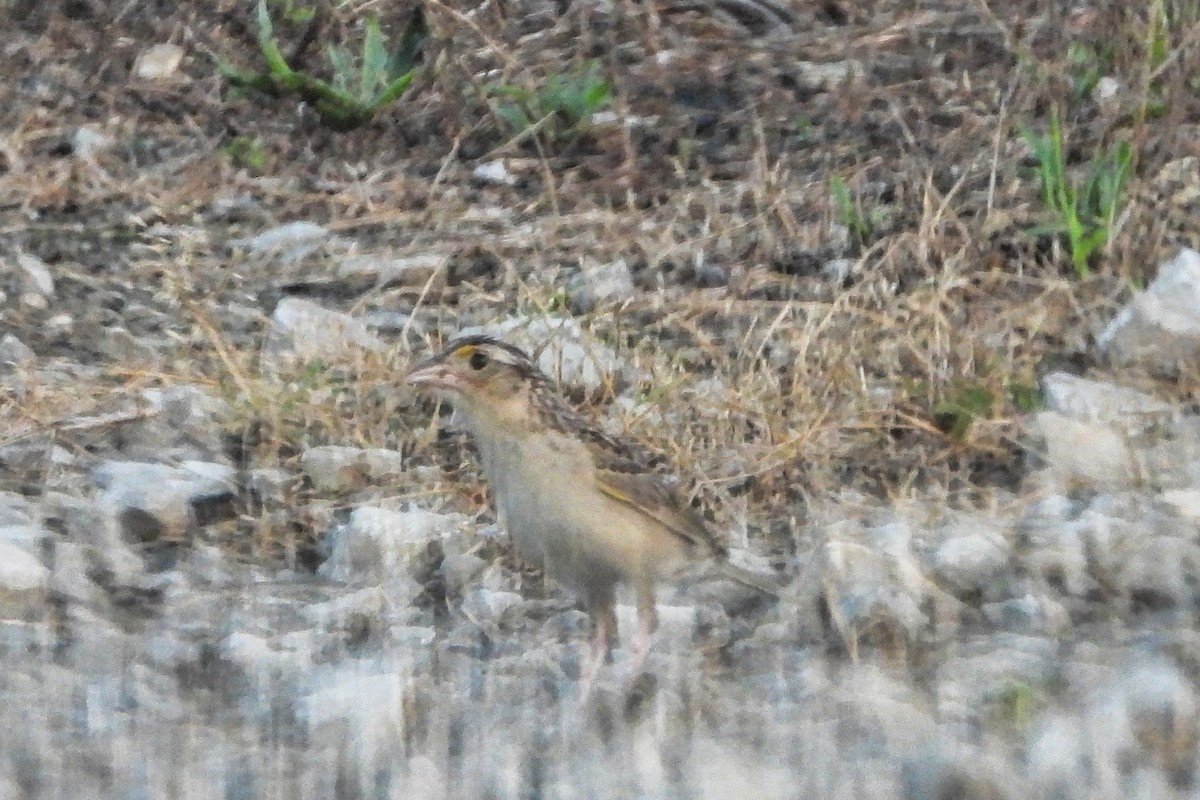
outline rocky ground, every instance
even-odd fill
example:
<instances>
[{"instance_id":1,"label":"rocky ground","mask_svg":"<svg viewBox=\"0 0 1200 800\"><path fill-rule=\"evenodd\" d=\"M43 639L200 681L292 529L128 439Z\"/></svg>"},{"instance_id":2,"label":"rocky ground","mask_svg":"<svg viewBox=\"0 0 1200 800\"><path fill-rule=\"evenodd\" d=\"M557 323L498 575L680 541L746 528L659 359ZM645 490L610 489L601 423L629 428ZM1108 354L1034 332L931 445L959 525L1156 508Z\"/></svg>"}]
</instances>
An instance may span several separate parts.
<instances>
[{"instance_id":1,"label":"rocky ground","mask_svg":"<svg viewBox=\"0 0 1200 800\"><path fill-rule=\"evenodd\" d=\"M428 3L423 71L405 96L361 129L330 132L306 102L231 89L216 62L256 63L255 16L250 3L11 3L0 4L0 224L0 798L49 797L1187 797L1197 795L1200 562L1200 258L1196 245L1198 19L1189 5L950 3ZM444 410L399 385L396 375L448 335L478 327L533 350L576 403L675 462L746 566L777 573L789 588L777 603L704 575L663 596L663 621L644 675L628 676L622 649L586 704L577 692L588 619L567 594L514 562L466 442ZM1073 177L1116 140L1136 147L1134 170L1107 244L1081 275L1046 220L1025 128L1045 132L1058 109ZM611 82L612 102L574 128L521 137L505 126L501 99L584 69ZM396 35L415 6L327 5L299 62L319 70L325 43L357 43L366 14Z\"/></svg>"}]
</instances>

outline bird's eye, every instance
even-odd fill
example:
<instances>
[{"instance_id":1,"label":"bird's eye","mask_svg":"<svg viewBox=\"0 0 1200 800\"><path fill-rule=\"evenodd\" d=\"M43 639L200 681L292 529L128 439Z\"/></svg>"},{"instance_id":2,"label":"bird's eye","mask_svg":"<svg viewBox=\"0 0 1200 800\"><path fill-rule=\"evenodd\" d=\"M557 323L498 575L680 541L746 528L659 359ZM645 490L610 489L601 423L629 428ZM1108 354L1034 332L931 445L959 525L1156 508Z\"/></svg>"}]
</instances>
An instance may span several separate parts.
<instances>
[{"instance_id":1,"label":"bird's eye","mask_svg":"<svg viewBox=\"0 0 1200 800\"><path fill-rule=\"evenodd\" d=\"M477 371L484 369L489 364L489 358L486 353L477 350L471 354L468 360L468 363L471 369Z\"/></svg>"}]
</instances>

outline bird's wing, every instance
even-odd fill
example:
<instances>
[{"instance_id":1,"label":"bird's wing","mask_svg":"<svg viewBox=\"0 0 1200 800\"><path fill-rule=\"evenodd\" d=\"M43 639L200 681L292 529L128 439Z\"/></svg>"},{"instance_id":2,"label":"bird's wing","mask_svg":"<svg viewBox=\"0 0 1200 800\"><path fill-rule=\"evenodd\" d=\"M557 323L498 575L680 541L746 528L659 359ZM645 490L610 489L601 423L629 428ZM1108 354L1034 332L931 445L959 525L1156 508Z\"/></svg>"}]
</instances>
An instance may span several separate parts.
<instances>
[{"instance_id":1,"label":"bird's wing","mask_svg":"<svg viewBox=\"0 0 1200 800\"><path fill-rule=\"evenodd\" d=\"M712 554L724 556L724 548L698 512L685 502L672 487L668 486L661 477L652 473L623 471L598 467L595 474L598 487L605 495L618 502L657 522L673 534L683 539L690 544L702 547Z\"/></svg>"},{"instance_id":2,"label":"bird's wing","mask_svg":"<svg viewBox=\"0 0 1200 800\"><path fill-rule=\"evenodd\" d=\"M718 556L725 556L725 548L700 515L677 492L667 477L662 474L663 459L636 442L609 434L550 391L535 394L536 410L543 423L557 430L571 431L583 440L592 458L598 488L606 495L657 522L673 534Z\"/></svg>"}]
</instances>

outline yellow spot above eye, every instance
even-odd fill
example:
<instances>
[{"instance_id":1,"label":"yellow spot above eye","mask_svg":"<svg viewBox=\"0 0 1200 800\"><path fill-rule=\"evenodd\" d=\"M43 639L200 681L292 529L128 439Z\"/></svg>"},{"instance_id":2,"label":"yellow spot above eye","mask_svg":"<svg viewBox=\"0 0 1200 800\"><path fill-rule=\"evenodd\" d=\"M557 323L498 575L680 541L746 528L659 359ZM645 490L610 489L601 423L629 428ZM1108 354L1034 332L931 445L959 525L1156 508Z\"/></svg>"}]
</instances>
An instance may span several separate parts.
<instances>
[{"instance_id":1,"label":"yellow spot above eye","mask_svg":"<svg viewBox=\"0 0 1200 800\"><path fill-rule=\"evenodd\" d=\"M466 358L473 354L478 349L476 345L469 344L458 347L454 352L454 355L461 358Z\"/></svg>"}]
</instances>

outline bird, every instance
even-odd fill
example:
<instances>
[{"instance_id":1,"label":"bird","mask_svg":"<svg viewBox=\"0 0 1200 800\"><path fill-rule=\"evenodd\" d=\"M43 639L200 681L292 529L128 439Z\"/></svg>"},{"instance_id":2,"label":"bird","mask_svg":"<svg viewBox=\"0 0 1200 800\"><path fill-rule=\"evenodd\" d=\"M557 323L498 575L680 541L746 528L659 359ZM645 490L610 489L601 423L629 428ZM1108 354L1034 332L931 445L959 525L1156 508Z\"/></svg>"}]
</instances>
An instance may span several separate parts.
<instances>
[{"instance_id":1,"label":"bird","mask_svg":"<svg viewBox=\"0 0 1200 800\"><path fill-rule=\"evenodd\" d=\"M698 560L711 559L726 575L774 596L781 590L772 580L728 563L726 546L678 489L678 483L657 467L654 454L638 443L611 434L566 401L553 382L522 349L487 335L468 335L453 339L439 352L408 371L407 384L442 395L450 402L477 445L485 480L491 488L501 528L508 532L519 557L541 565L549 577L579 595L594 627L584 677L588 684L601 664L609 661L618 636L615 603L617 587L631 585L636 598L637 629L631 641L632 673L641 670L657 623L656 586Z\"/></svg>"}]
</instances>

